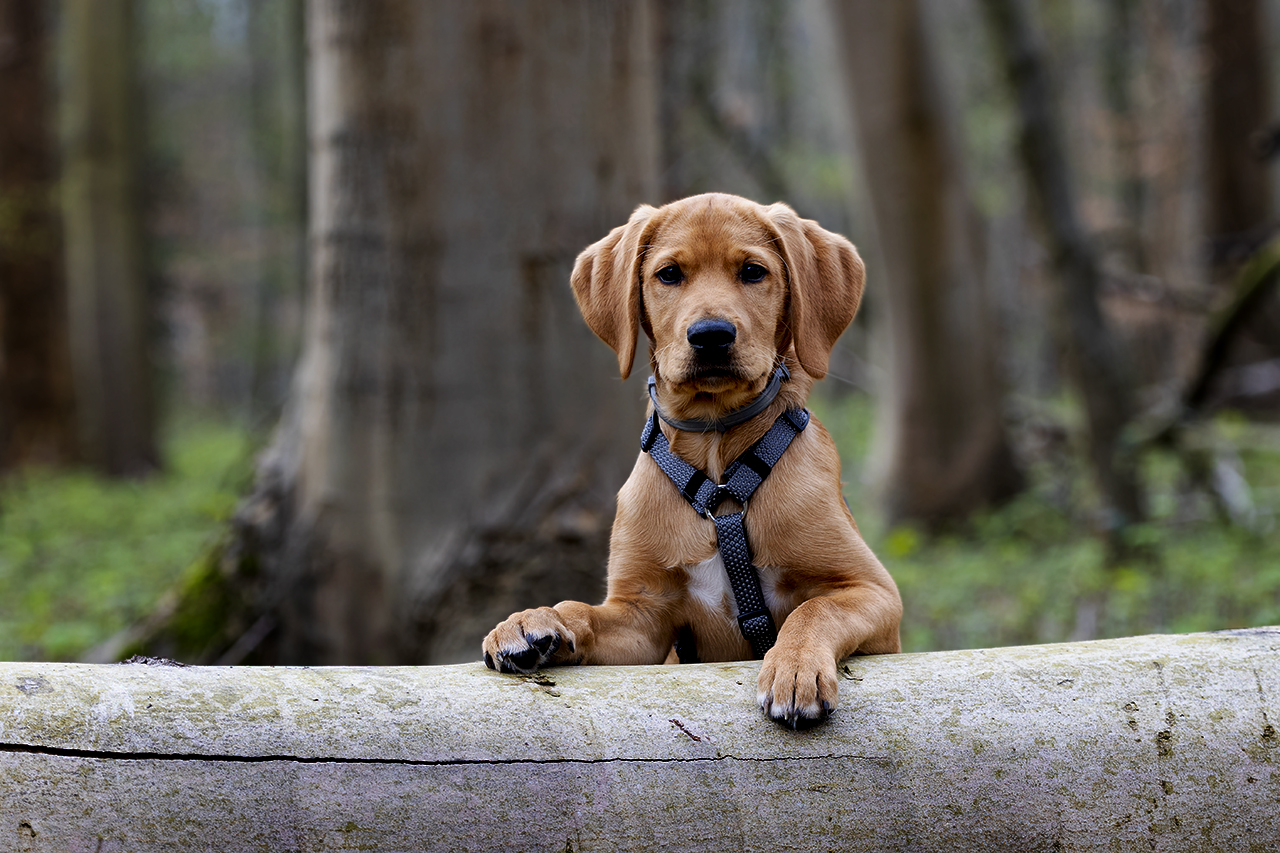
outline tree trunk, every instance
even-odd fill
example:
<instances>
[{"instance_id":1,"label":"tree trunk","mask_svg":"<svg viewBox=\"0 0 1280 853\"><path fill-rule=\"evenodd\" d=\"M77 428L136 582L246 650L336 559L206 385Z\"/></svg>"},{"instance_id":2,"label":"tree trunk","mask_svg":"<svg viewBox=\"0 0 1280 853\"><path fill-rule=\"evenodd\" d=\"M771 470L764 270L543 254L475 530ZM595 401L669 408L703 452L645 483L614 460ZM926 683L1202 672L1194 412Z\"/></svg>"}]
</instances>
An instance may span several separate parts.
<instances>
[{"instance_id":1,"label":"tree trunk","mask_svg":"<svg viewBox=\"0 0 1280 853\"><path fill-rule=\"evenodd\" d=\"M275 634L258 653L262 659L299 663L436 662L477 658L484 632L514 609L600 594L613 499L637 450L644 391L618 381L615 358L587 329L575 309L567 279L577 251L624 221L638 202L653 199L656 181L650 29L647 3L416 2L316 0L309 5L312 275L302 356L292 397L272 448L261 463L258 491L240 515L244 565L258 565L265 609Z\"/></svg>"},{"instance_id":2,"label":"tree trunk","mask_svg":"<svg viewBox=\"0 0 1280 853\"><path fill-rule=\"evenodd\" d=\"M1120 244L1130 268L1139 273L1149 273L1148 251L1142 238L1146 213L1146 190L1142 164L1142 129L1134 91L1139 76L1136 58L1138 52L1139 0L1112 0L1107 6L1107 23L1101 59L1102 88L1107 108L1112 151L1115 162L1114 178L1120 233Z\"/></svg>"},{"instance_id":3,"label":"tree trunk","mask_svg":"<svg viewBox=\"0 0 1280 853\"><path fill-rule=\"evenodd\" d=\"M834 3L854 105L854 114L885 266L878 292L885 294L892 344L882 435L887 510L892 520L913 520L933 526L964 517L981 506L1005 499L1020 489L1022 481L1014 462L1002 416L1003 389L998 366L998 325L986 284L980 219L972 204L937 57L930 38L927 10L916 0L887 3L880 0L855 0Z\"/></svg>"},{"instance_id":4,"label":"tree trunk","mask_svg":"<svg viewBox=\"0 0 1280 853\"><path fill-rule=\"evenodd\" d=\"M1270 223L1273 213L1268 167L1253 145L1254 136L1267 128L1272 108L1269 83L1271 79L1267 59L1265 10L1260 0L1218 0L1204 5L1207 16L1206 41L1208 76L1206 96L1207 156L1206 230L1217 245L1219 262L1240 262L1265 235L1260 230Z\"/></svg>"},{"instance_id":5,"label":"tree trunk","mask_svg":"<svg viewBox=\"0 0 1280 853\"><path fill-rule=\"evenodd\" d=\"M1126 374L1125 359L1100 309L1101 270L1094 245L1081 222L1074 188L1075 181L1065 147L1065 139L1051 87L1043 46L1031 23L1024 0L985 0L984 6L991 23L997 50L1016 99L1019 125L1019 152L1031 198L1043 225L1057 281L1053 331L1066 361L1067 373L1083 399L1087 426L1088 453L1103 505L1102 524L1114 550L1123 547L1123 530L1144 517L1134 450L1123 433L1133 417L1132 386Z\"/></svg>"},{"instance_id":6,"label":"tree trunk","mask_svg":"<svg viewBox=\"0 0 1280 853\"><path fill-rule=\"evenodd\" d=\"M52 68L52 41L47 26L48 6L40 0L0 0L0 103L5 107L0 125L0 470L26 464L62 465L78 457L66 315L66 295L61 262L61 238L56 205L55 132L48 75Z\"/></svg>"},{"instance_id":7,"label":"tree trunk","mask_svg":"<svg viewBox=\"0 0 1280 853\"><path fill-rule=\"evenodd\" d=\"M1228 291L1247 274L1246 267L1263 261L1268 251L1264 245L1277 234L1277 215L1269 164L1264 158L1260 140L1275 127L1270 52L1280 46L1267 44L1272 33L1265 5L1257 0L1224 0L1205 4L1206 17L1205 50L1208 70L1204 105L1207 145L1205 168L1205 230L1210 246L1210 261L1216 292L1221 298L1236 298ZM1221 352L1208 354L1214 370L1223 374L1202 376L1221 398L1234 398L1232 406L1273 418L1280 409L1280 393L1263 391L1259 394L1238 393L1246 383L1232 382L1231 373L1280 358L1280 300L1256 290L1248 311L1239 315L1220 342Z\"/></svg>"},{"instance_id":8,"label":"tree trunk","mask_svg":"<svg viewBox=\"0 0 1280 853\"><path fill-rule=\"evenodd\" d=\"M64 230L73 364L80 438L86 460L110 475L135 476L158 466L148 347L149 333L136 167L139 129L133 62L135 40L133 0L67 0L63 5L63 52L65 65L62 113Z\"/></svg>"},{"instance_id":9,"label":"tree trunk","mask_svg":"<svg viewBox=\"0 0 1280 853\"><path fill-rule=\"evenodd\" d=\"M556 668L527 677L504 676L476 664L432 668L302 669L0 663L0 807L14 851L314 851L348 849L396 851L776 851L1048 853L1052 851L1274 851L1280 843L1280 743L1275 722L1280 716L1280 628L1140 638L1087 643L853 658L841 666L839 709L813 732L795 732L763 719L754 699L759 662L673 666Z\"/></svg>"},{"instance_id":10,"label":"tree trunk","mask_svg":"<svg viewBox=\"0 0 1280 853\"><path fill-rule=\"evenodd\" d=\"M656 0L660 125L661 200L669 201L704 192L728 192L766 203L782 201L833 230L848 231L850 178L847 167L848 120L842 108L839 76L830 74L835 49L823 0ZM843 367L837 352L832 367Z\"/></svg>"},{"instance_id":11,"label":"tree trunk","mask_svg":"<svg viewBox=\"0 0 1280 853\"><path fill-rule=\"evenodd\" d=\"M663 0L657 5L661 47L660 94L663 200L671 200L709 191L732 192L766 203L787 199L789 186L782 158L796 130L785 111L799 95L788 74L796 68L785 26L796 5L783 0Z\"/></svg>"},{"instance_id":12,"label":"tree trunk","mask_svg":"<svg viewBox=\"0 0 1280 853\"><path fill-rule=\"evenodd\" d=\"M257 218L254 229L263 244L249 311L253 347L246 405L250 423L268 425L277 418L297 356L298 340L294 309L303 304L307 263L306 231L307 151L305 60L305 6L302 0L278 0L273 4L248 3L250 113L253 130L250 147L251 205Z\"/></svg>"}]
</instances>

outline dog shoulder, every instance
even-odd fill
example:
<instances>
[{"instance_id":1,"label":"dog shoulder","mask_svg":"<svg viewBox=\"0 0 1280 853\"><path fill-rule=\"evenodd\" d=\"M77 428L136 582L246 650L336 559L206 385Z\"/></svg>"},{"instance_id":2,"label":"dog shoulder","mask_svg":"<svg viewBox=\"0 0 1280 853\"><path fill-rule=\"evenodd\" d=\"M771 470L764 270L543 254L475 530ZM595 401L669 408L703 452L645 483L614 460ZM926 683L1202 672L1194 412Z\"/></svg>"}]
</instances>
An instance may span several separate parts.
<instances>
[{"instance_id":1,"label":"dog shoulder","mask_svg":"<svg viewBox=\"0 0 1280 853\"><path fill-rule=\"evenodd\" d=\"M843 497L839 453L832 439L816 418L812 418L807 428L797 437L754 497L747 514L754 550L761 564L829 572L875 560L862 540Z\"/></svg>"}]
</instances>

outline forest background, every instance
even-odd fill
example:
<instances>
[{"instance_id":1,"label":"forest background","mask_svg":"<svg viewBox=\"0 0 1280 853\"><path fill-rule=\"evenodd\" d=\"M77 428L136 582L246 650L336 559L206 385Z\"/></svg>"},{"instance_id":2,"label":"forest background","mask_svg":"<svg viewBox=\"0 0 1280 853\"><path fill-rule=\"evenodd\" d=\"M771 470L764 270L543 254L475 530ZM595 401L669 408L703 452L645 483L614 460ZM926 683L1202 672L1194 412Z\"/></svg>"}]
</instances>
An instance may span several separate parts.
<instances>
[{"instance_id":1,"label":"forest background","mask_svg":"<svg viewBox=\"0 0 1280 853\"><path fill-rule=\"evenodd\" d=\"M0 659L115 661L139 652L213 663L430 663L477 659L483 631L515 609L601 595L613 496L635 458L645 374L620 383L613 355L582 326L566 284L573 257L635 208L715 189L792 207L856 242L868 264L868 295L811 404L843 453L847 496L863 533L901 586L907 651L1280 624L1280 37L1280 0L431 0L0 0Z\"/></svg>"}]
</instances>

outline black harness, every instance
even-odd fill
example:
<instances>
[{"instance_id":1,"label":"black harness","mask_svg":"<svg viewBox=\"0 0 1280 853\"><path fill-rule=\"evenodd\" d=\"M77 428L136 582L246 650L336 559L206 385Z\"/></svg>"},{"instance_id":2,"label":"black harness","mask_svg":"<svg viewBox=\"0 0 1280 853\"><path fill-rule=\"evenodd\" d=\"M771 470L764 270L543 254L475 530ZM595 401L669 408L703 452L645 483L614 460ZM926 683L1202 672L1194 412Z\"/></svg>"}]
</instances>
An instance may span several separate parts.
<instances>
[{"instance_id":1,"label":"black harness","mask_svg":"<svg viewBox=\"0 0 1280 853\"><path fill-rule=\"evenodd\" d=\"M649 454L698 514L713 521L716 529L717 543L739 612L738 623L756 658L761 658L776 643L777 631L763 598L757 568L753 565L743 521L747 501L770 473L792 441L807 426L810 416L806 409L789 409L779 416L767 433L726 468L721 482L717 483L674 453L659 426L659 411L656 404L641 437L641 449ZM677 636L676 649L682 663L697 661L691 630L684 628ZM713 512L729 496L743 506L743 511L717 516Z\"/></svg>"}]
</instances>

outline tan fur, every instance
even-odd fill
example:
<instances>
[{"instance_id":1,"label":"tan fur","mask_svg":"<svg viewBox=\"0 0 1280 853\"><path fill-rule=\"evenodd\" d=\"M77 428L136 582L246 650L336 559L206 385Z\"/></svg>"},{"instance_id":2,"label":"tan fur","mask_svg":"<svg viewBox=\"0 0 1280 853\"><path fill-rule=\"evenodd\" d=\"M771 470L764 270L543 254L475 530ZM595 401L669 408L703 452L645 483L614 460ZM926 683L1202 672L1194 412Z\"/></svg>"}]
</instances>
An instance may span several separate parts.
<instances>
[{"instance_id":1,"label":"tan fur","mask_svg":"<svg viewBox=\"0 0 1280 853\"><path fill-rule=\"evenodd\" d=\"M686 432L661 424L673 451L713 479L764 434L786 408L803 405L814 380L826 374L831 347L854 317L863 287L863 265L853 245L779 204L765 207L734 196L708 193L656 208L640 206L628 222L580 254L570 281L587 324L618 354L621 375L628 375L641 329L648 335L650 360L663 410L675 418L712 418L746 405L762 391L778 360L786 364L792 376L768 410L723 434ZM779 636L763 663L758 684L761 705L771 717L794 724L821 719L837 703L836 662L849 654L899 652L900 599L894 582L862 540L841 495L839 456L826 430L815 419L795 440L751 500L743 518ZM570 601L515 614L487 635L483 648L490 667L525 672L544 664L657 664L669 658L677 629L691 626L703 661L750 659L751 650L735 622L731 592L712 603L717 580L700 564L716 555L715 525L692 510L652 459L642 452L620 494L611 540L606 601L598 607ZM699 376L696 354L685 337L690 324L707 317L730 321L736 328L729 375ZM678 285L662 284L655 274L672 263L685 275ZM749 283L740 275L747 262L768 270L762 281ZM741 509L728 500L718 513Z\"/></svg>"}]
</instances>

